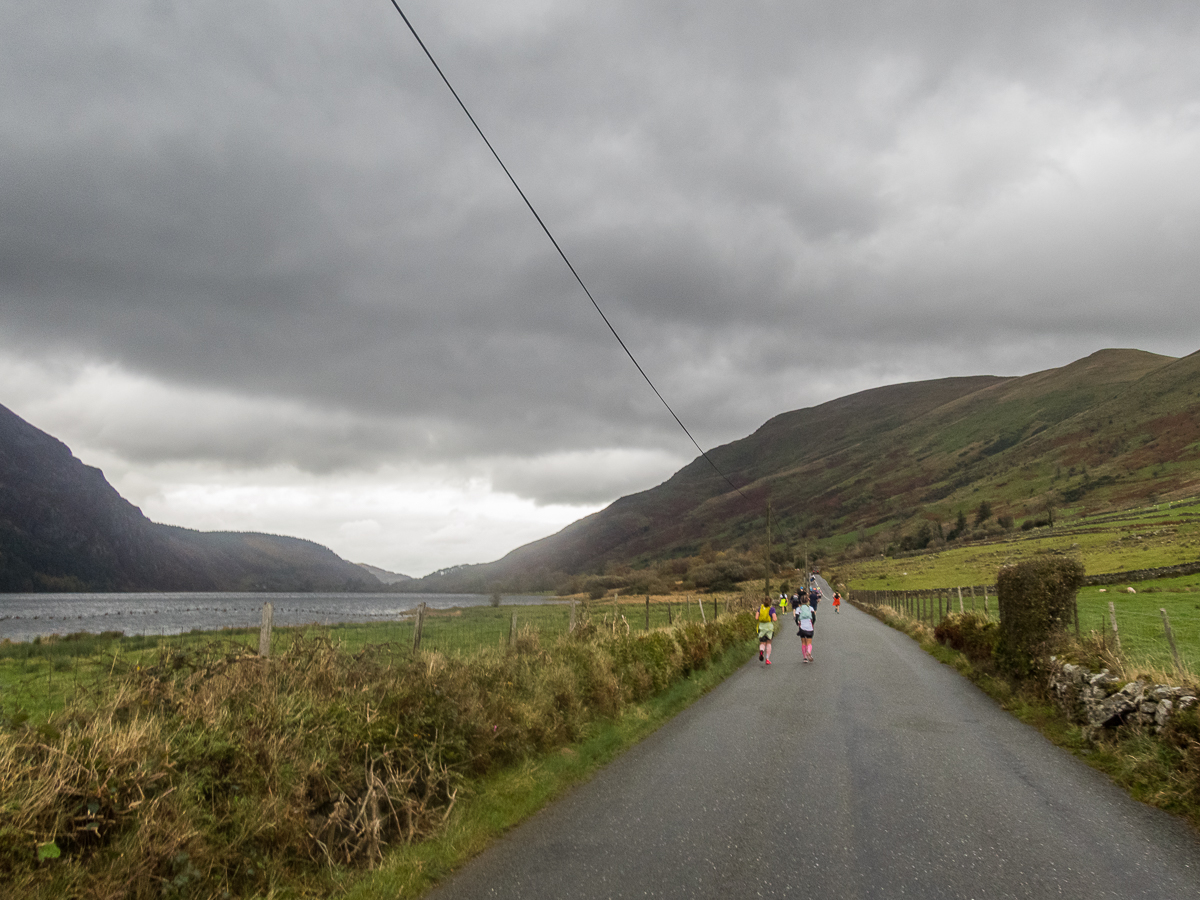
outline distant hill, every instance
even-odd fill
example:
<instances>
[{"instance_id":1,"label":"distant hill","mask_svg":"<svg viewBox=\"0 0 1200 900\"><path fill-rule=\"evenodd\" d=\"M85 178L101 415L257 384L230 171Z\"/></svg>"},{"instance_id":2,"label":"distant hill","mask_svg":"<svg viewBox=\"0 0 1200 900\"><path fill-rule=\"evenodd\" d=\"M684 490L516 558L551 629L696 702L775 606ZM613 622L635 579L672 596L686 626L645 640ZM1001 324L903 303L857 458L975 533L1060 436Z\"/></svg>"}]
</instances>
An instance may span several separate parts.
<instances>
[{"instance_id":1,"label":"distant hill","mask_svg":"<svg viewBox=\"0 0 1200 900\"><path fill-rule=\"evenodd\" d=\"M912 518L948 523L987 499L997 515L1031 516L1053 508L1101 509L1150 499L1189 496L1200 492L1200 353L1179 359L1128 349L1103 350L1069 365L1020 377L975 376L884 386L774 417L748 437L711 450L709 456L737 490L700 457L658 487L626 497L544 539L518 548L494 563L448 569L406 585L413 590L482 590L493 584L541 588L557 574L597 573L614 564L638 566L651 560L694 554L704 548L745 548L762 540L769 499L776 538L784 546L833 536L902 530Z\"/></svg>"},{"instance_id":2,"label":"distant hill","mask_svg":"<svg viewBox=\"0 0 1200 900\"><path fill-rule=\"evenodd\" d=\"M356 565L368 572L383 584L394 584L401 583L413 580L412 576L393 572L365 563L356 563Z\"/></svg>"},{"instance_id":3,"label":"distant hill","mask_svg":"<svg viewBox=\"0 0 1200 900\"><path fill-rule=\"evenodd\" d=\"M297 538L251 533L202 532L154 523L119 495L99 470L77 460L66 445L0 406L0 592L26 591L365 590L381 588L379 580L318 544Z\"/></svg>"}]
</instances>

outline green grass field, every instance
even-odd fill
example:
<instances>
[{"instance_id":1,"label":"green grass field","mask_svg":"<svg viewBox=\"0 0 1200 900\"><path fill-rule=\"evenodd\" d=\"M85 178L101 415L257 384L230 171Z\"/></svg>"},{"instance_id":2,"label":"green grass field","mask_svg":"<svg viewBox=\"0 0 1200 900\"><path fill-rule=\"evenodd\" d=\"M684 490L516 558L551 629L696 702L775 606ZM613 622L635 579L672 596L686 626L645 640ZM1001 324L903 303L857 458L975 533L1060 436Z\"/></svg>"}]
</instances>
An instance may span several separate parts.
<instances>
[{"instance_id":1,"label":"green grass field","mask_svg":"<svg viewBox=\"0 0 1200 900\"><path fill-rule=\"evenodd\" d=\"M1122 653L1131 666L1170 672L1175 666L1166 637L1161 610L1165 609L1183 665L1193 674L1200 673L1200 578L1189 577L1138 583L1132 587L1139 593L1127 594L1123 586L1085 587L1079 592L1078 601L1081 631L1093 631L1112 636L1109 602L1114 606Z\"/></svg>"},{"instance_id":2,"label":"green grass field","mask_svg":"<svg viewBox=\"0 0 1200 900\"><path fill-rule=\"evenodd\" d=\"M998 568L1048 553L1078 556L1088 574L1116 573L1191 563L1200 560L1200 503L1192 502L1078 518L1062 513L1055 528L1013 533L989 542L941 549L905 557L850 561L838 567L838 577L854 590L922 591L964 587L964 607L982 611L982 586L989 586L991 615L997 615L994 587ZM1200 673L1200 575L1134 582L1113 579L1111 584L1083 587L1078 598L1081 631L1112 635L1108 603L1114 604L1123 655L1130 665L1164 673L1174 672L1175 665L1165 633L1161 609L1165 609L1183 665L1193 674ZM975 586L974 599L968 586Z\"/></svg>"},{"instance_id":3,"label":"green grass field","mask_svg":"<svg viewBox=\"0 0 1200 900\"><path fill-rule=\"evenodd\" d=\"M903 557L850 560L838 566L838 577L852 588L882 590L923 590L958 586L994 584L997 570L1005 564L1016 563L1048 552L1078 555L1089 574L1110 573L1184 564L1200 560L1200 502L1082 518L1061 517L1055 528L1013 532L988 542L948 547Z\"/></svg>"}]
</instances>

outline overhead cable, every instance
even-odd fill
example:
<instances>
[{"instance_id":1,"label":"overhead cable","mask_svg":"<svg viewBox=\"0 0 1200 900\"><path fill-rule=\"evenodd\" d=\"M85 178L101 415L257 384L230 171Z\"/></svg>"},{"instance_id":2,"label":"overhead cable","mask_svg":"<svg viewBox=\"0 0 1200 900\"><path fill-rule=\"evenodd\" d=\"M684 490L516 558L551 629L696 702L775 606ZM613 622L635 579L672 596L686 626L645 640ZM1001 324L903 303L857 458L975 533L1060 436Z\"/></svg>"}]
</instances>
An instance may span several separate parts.
<instances>
[{"instance_id":1,"label":"overhead cable","mask_svg":"<svg viewBox=\"0 0 1200 900\"><path fill-rule=\"evenodd\" d=\"M500 156L402 9L397 0L390 1L458 104L473 126L541 228L616 340L660 401L704 458L729 486L745 499L749 499L710 458L660 392L613 326L554 236Z\"/></svg>"}]
</instances>

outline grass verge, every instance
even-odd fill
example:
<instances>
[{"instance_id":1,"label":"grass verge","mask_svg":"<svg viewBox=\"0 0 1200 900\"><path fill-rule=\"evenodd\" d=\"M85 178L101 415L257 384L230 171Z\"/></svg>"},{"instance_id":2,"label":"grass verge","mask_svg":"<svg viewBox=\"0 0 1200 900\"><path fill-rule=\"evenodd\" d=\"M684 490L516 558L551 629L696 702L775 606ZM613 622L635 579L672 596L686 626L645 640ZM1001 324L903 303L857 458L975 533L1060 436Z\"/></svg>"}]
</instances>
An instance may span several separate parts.
<instances>
[{"instance_id":1,"label":"grass verge","mask_svg":"<svg viewBox=\"0 0 1200 900\"><path fill-rule=\"evenodd\" d=\"M474 654L400 653L388 645L365 645L353 651L325 636L298 636L283 651L264 660L231 640L210 645L162 644L153 659L115 655L104 678L96 680L45 721L0 711L0 886L34 900L123 897L139 900L230 900L242 897L326 897L346 892L369 870L388 874L417 891L512 823L506 816L522 816L663 721L691 691L707 685L731 647L742 661L755 627L748 613L642 632L610 627L585 614L572 632L544 641L536 627L522 627L505 646ZM392 864L395 847L406 847L416 865ZM425 851L423 844L450 835L445 851Z\"/></svg>"},{"instance_id":2,"label":"grass verge","mask_svg":"<svg viewBox=\"0 0 1200 900\"><path fill-rule=\"evenodd\" d=\"M596 721L584 739L478 780L469 787L470 797L456 808L443 833L420 844L399 848L388 855L381 867L352 886L347 893L348 900L376 900L383 897L401 899L419 897L511 829L652 733L743 666L752 651L754 640L731 647L706 669L693 673L662 694L626 710L619 718Z\"/></svg>"}]
</instances>

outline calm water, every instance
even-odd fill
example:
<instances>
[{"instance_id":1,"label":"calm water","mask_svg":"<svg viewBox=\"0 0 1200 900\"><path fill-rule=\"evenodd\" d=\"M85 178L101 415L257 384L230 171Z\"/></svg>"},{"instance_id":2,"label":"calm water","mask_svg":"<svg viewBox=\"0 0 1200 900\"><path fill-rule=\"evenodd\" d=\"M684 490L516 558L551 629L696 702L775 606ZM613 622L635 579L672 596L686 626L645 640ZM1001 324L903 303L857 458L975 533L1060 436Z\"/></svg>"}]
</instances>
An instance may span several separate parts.
<instances>
[{"instance_id":1,"label":"calm water","mask_svg":"<svg viewBox=\"0 0 1200 900\"><path fill-rule=\"evenodd\" d=\"M32 594L0 594L0 640L27 641L39 635L120 631L128 635L170 635L196 630L216 630L229 627L253 627L260 624L262 605L269 600L274 605L274 623L279 626L397 621L413 611L421 602L438 609L487 605L491 597L479 594L272 593L188 593L126 594L108 593ZM514 595L503 597L503 605L555 603L557 598Z\"/></svg>"}]
</instances>

